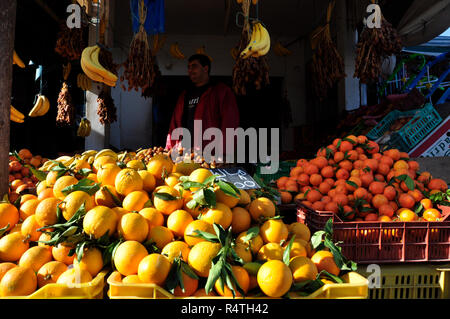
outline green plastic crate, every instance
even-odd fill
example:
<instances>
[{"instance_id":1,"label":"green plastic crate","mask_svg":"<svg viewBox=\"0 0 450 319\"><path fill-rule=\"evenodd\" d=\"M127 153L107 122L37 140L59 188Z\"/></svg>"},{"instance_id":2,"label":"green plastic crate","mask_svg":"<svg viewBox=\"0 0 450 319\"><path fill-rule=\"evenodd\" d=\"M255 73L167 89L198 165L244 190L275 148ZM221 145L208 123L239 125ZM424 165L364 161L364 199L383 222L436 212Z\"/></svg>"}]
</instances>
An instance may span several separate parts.
<instances>
[{"instance_id":1,"label":"green plastic crate","mask_svg":"<svg viewBox=\"0 0 450 319\"><path fill-rule=\"evenodd\" d=\"M261 168L269 165L271 164L260 164L262 163L257 164L256 173L254 174L260 178L267 184L274 182L278 179L283 176L289 176L291 168L295 167L296 165L296 161L292 160L294 161L283 161L279 163L279 168L277 172L273 174L261 174Z\"/></svg>"},{"instance_id":2,"label":"green plastic crate","mask_svg":"<svg viewBox=\"0 0 450 319\"><path fill-rule=\"evenodd\" d=\"M397 148L401 151L406 152L410 150L426 137L438 124L442 122L442 119L438 113L430 103L426 103L423 108L403 112L395 110L386 115L381 122L366 135L370 140L375 140L381 137L398 118L408 117L412 116L412 119L407 123L397 132L393 133L389 142L389 147Z\"/></svg>"}]
</instances>

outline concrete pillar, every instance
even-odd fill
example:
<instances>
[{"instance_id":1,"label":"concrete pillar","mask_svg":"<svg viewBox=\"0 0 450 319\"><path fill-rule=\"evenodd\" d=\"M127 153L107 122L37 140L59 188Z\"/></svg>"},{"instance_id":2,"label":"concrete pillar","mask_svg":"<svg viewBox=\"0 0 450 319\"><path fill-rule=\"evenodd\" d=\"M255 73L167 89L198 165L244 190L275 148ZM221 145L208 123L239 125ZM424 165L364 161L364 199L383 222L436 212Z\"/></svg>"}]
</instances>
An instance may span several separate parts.
<instances>
[{"instance_id":1,"label":"concrete pillar","mask_svg":"<svg viewBox=\"0 0 450 319\"><path fill-rule=\"evenodd\" d=\"M92 81L93 84L90 90L86 91L86 118L91 122L91 133L85 140L85 149L94 149L98 150L109 147L110 143L110 125L108 124L103 125L99 121L99 117L97 114L97 98L104 84ZM104 36L104 43L108 48L113 46L112 40L113 38L111 25L113 25L113 20L114 5L115 1L109 1L101 0L89 7L89 16L97 17L97 4L100 3L100 8L99 19L106 19L106 30ZM90 24L89 27L89 36L88 45L91 46L95 45L100 38L100 30L98 31L99 35L97 35L97 27Z\"/></svg>"},{"instance_id":2,"label":"concrete pillar","mask_svg":"<svg viewBox=\"0 0 450 319\"><path fill-rule=\"evenodd\" d=\"M0 197L8 193L8 182L9 173L8 169L10 141L10 112L11 100L12 78L12 67L13 69L12 59L15 35L16 11L17 4L16 0L10 1L0 1L0 46L2 53L0 56L0 144L2 147L0 154Z\"/></svg>"},{"instance_id":3,"label":"concrete pillar","mask_svg":"<svg viewBox=\"0 0 450 319\"><path fill-rule=\"evenodd\" d=\"M346 77L338 83L338 98L339 112L356 109L361 105L359 79L353 77L355 66L357 36L357 32L350 27L347 22L347 1L336 1L335 9L333 17L335 18L337 39L337 47L344 61Z\"/></svg>"}]
</instances>

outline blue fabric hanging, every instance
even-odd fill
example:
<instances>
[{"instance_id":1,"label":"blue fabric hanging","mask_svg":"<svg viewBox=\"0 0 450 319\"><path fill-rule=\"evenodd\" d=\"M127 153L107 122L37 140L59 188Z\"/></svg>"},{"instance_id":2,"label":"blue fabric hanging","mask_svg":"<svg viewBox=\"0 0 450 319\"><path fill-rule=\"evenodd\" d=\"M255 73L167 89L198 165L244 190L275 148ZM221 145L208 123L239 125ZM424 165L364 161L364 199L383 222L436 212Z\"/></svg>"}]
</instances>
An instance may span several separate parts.
<instances>
[{"instance_id":1,"label":"blue fabric hanging","mask_svg":"<svg viewBox=\"0 0 450 319\"><path fill-rule=\"evenodd\" d=\"M144 0L144 4L147 8L147 12L146 19L144 24L144 28L149 35L160 33L164 33L165 29L164 0ZM136 33L139 31L139 4L140 0L130 0L130 6L132 18L132 24L133 32Z\"/></svg>"}]
</instances>

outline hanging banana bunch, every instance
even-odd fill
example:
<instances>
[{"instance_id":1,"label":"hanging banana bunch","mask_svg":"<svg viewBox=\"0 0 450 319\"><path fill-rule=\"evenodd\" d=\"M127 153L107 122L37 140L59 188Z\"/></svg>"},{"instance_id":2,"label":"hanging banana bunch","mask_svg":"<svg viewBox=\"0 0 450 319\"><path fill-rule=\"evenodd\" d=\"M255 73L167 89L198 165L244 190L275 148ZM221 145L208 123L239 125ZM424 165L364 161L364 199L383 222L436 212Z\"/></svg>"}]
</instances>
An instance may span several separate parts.
<instances>
[{"instance_id":1,"label":"hanging banana bunch","mask_svg":"<svg viewBox=\"0 0 450 319\"><path fill-rule=\"evenodd\" d=\"M101 49L97 44L93 46L87 47L83 51L81 57L81 66L84 72L90 79L94 81L101 82L109 86L114 87L118 79L117 75L110 71L100 64L99 60L99 56Z\"/></svg>"},{"instance_id":2,"label":"hanging banana bunch","mask_svg":"<svg viewBox=\"0 0 450 319\"><path fill-rule=\"evenodd\" d=\"M81 90L86 91L90 90L90 89L92 85L92 80L87 76L83 73L79 73L77 76L77 85Z\"/></svg>"},{"instance_id":3,"label":"hanging banana bunch","mask_svg":"<svg viewBox=\"0 0 450 319\"><path fill-rule=\"evenodd\" d=\"M19 111L11 105L10 108L10 120L17 123L23 123L24 121L25 116Z\"/></svg>"},{"instance_id":4,"label":"hanging banana bunch","mask_svg":"<svg viewBox=\"0 0 450 319\"><path fill-rule=\"evenodd\" d=\"M172 57L182 60L185 59L185 55L181 52L179 46L177 42L175 42L170 46L170 50L169 51Z\"/></svg>"},{"instance_id":5,"label":"hanging banana bunch","mask_svg":"<svg viewBox=\"0 0 450 319\"><path fill-rule=\"evenodd\" d=\"M283 57L288 56L292 54L292 51L283 46L280 42L281 41L277 41L273 47L273 50L276 55L279 56Z\"/></svg>"},{"instance_id":6,"label":"hanging banana bunch","mask_svg":"<svg viewBox=\"0 0 450 319\"><path fill-rule=\"evenodd\" d=\"M43 96L45 95L38 94L37 99L33 107L29 113L28 116L33 117L37 117L45 115L49 110L50 106L50 103L47 97Z\"/></svg>"},{"instance_id":7,"label":"hanging banana bunch","mask_svg":"<svg viewBox=\"0 0 450 319\"><path fill-rule=\"evenodd\" d=\"M253 24L251 37L249 42L247 46L240 54L240 58L246 59L251 56L254 57L260 57L266 55L270 49L270 36L267 30L259 21Z\"/></svg>"},{"instance_id":8,"label":"hanging banana bunch","mask_svg":"<svg viewBox=\"0 0 450 319\"><path fill-rule=\"evenodd\" d=\"M85 138L83 137L85 137L89 136L91 131L91 126L90 122L87 118L83 118L80 122L79 126L77 130L77 136Z\"/></svg>"},{"instance_id":9,"label":"hanging banana bunch","mask_svg":"<svg viewBox=\"0 0 450 319\"><path fill-rule=\"evenodd\" d=\"M213 61L212 57L207 54L205 48L205 46L203 46L201 47L197 49L196 48L196 53L199 54L201 54L207 56L210 60L212 63Z\"/></svg>"}]
</instances>

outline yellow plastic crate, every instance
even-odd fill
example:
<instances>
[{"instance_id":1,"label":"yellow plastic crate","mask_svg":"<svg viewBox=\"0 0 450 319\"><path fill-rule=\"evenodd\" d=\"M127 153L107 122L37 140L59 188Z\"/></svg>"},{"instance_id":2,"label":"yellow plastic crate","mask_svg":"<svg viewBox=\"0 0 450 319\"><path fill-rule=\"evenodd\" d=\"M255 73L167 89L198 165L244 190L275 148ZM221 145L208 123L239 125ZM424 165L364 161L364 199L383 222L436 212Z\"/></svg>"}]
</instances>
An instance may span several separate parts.
<instances>
[{"instance_id":1,"label":"yellow plastic crate","mask_svg":"<svg viewBox=\"0 0 450 319\"><path fill-rule=\"evenodd\" d=\"M381 271L380 288L369 288L369 299L450 299L450 264L441 265L423 264L390 264L388 265L379 265ZM365 271L365 266L363 266L356 271L367 278L372 274Z\"/></svg>"},{"instance_id":2,"label":"yellow plastic crate","mask_svg":"<svg viewBox=\"0 0 450 319\"><path fill-rule=\"evenodd\" d=\"M105 284L105 277L110 270L102 270L91 282L79 284L73 287L70 287L64 284L48 284L41 288L36 291L30 295L26 296L18 296L4 297L0 298L1 299L103 299L103 296Z\"/></svg>"},{"instance_id":3,"label":"yellow plastic crate","mask_svg":"<svg viewBox=\"0 0 450 319\"><path fill-rule=\"evenodd\" d=\"M115 270L108 278L107 282L109 286L108 297L112 299L225 299L225 297L218 296L208 297L177 297L159 286L154 284L125 284L121 282L121 274ZM313 293L307 296L300 296L295 293L290 293L290 299L365 299L368 295L368 286L367 279L355 272L350 272L342 277L346 283L340 284L326 284ZM267 299L270 297L258 297L246 296L245 299ZM242 299L242 297L237 297L237 299Z\"/></svg>"}]
</instances>

